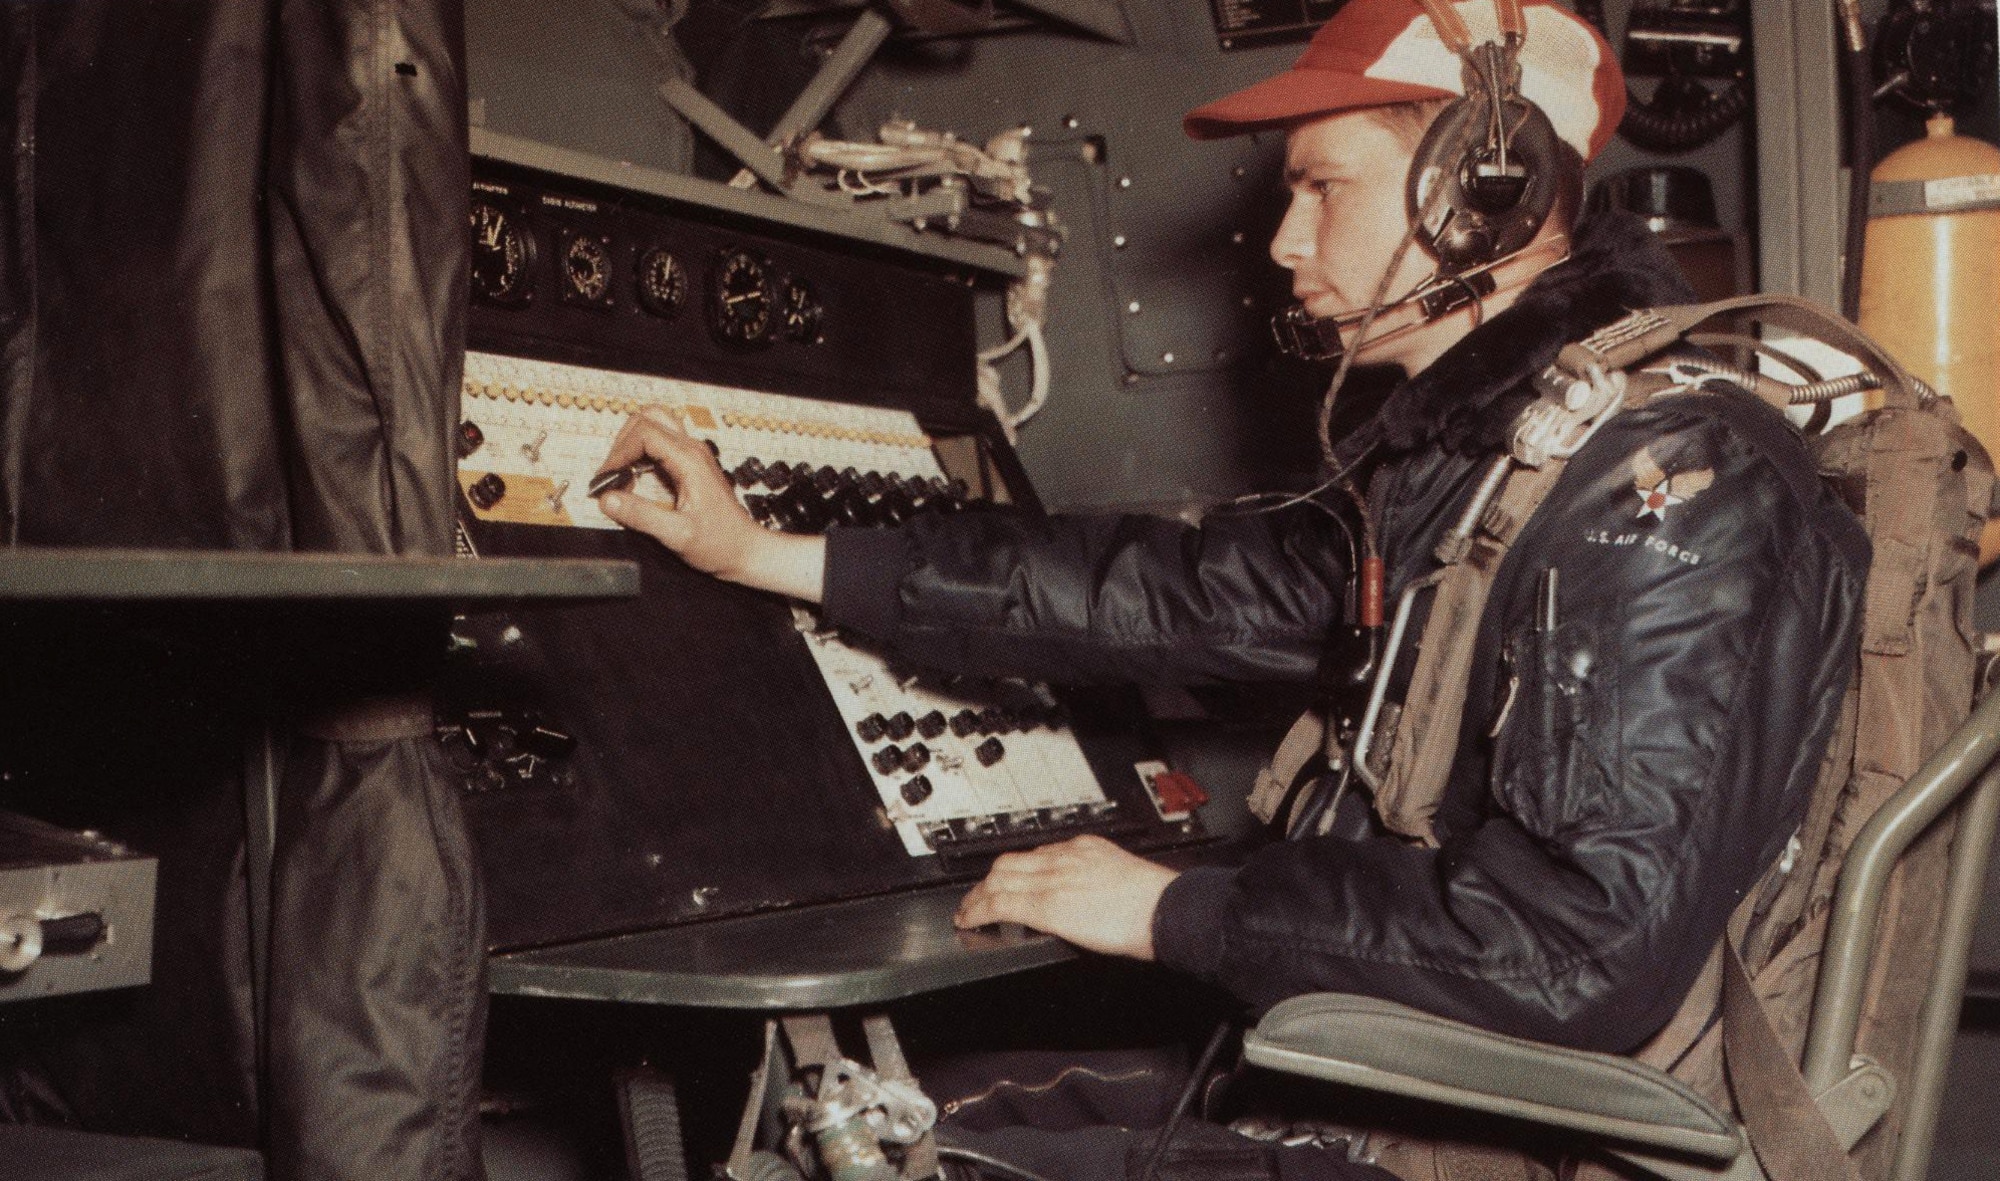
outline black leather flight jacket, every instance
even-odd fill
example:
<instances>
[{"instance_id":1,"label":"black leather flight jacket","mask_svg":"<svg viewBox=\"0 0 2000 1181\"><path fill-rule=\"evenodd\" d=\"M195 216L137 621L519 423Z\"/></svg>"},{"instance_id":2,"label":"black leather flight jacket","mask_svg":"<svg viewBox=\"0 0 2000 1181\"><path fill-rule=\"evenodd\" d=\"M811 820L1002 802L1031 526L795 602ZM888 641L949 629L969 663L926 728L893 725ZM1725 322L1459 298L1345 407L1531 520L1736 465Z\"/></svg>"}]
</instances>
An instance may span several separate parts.
<instances>
[{"instance_id":1,"label":"black leather flight jacket","mask_svg":"<svg viewBox=\"0 0 2000 1181\"><path fill-rule=\"evenodd\" d=\"M1311 990L1370 994L1512 1035L1600 1050L1632 1050L1673 1015L1738 902L1780 854L1802 818L1854 661L1869 546L1856 520L1821 483L1801 439L1779 414L1748 396L1713 391L1665 396L1614 417L1576 457L1502 563L1480 628L1458 753L1429 848L1386 835L1272 843L1237 868L1195 868L1175 879L1158 906L1153 933L1159 958L1263 1007ZM1274 515L1213 514L1199 527L1154 518L973 513L914 522L894 532L834 532L825 586L828 617L919 663L1071 682L1309 679L1340 613L1350 557L1327 515L1302 505ZM1564 344L1634 307L1687 301L1669 259L1632 223L1602 221L1580 232L1574 256L1392 397L1373 438L1389 454L1369 485L1392 595L1435 567L1432 548L1467 500L1534 373ZM1547 568L1560 570L1557 627L1536 625L1537 586Z\"/></svg>"}]
</instances>

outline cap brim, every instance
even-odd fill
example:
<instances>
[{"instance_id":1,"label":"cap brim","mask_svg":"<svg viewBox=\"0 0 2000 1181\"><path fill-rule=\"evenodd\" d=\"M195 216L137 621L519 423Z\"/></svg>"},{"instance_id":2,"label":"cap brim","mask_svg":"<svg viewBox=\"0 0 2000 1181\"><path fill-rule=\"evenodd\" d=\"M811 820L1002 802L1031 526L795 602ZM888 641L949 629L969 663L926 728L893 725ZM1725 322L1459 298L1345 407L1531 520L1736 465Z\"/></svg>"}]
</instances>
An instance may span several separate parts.
<instances>
[{"instance_id":1,"label":"cap brim","mask_svg":"<svg viewBox=\"0 0 2000 1181\"><path fill-rule=\"evenodd\" d=\"M1328 70L1293 69L1189 112L1183 119L1184 132L1196 140L1216 139L1263 130L1286 127L1305 120L1348 111L1430 99L1459 97L1449 90Z\"/></svg>"}]
</instances>

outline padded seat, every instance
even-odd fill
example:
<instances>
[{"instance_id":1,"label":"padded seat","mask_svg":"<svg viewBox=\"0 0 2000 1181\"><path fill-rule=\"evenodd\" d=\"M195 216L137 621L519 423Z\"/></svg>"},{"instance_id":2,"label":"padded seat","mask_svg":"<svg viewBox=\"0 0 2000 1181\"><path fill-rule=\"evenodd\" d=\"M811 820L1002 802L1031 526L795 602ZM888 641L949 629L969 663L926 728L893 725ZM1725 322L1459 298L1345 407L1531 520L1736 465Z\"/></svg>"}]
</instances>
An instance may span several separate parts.
<instances>
[{"instance_id":1,"label":"padded seat","mask_svg":"<svg viewBox=\"0 0 2000 1181\"><path fill-rule=\"evenodd\" d=\"M1625 1057L1572 1050L1500 1035L1380 1000L1344 994L1310 994L1275 1005L1245 1040L1245 1059L1261 1067L1534 1122L1716 1162L1731 1162L1744 1148L1744 1136L1735 1120L1669 1075Z\"/></svg>"}]
</instances>

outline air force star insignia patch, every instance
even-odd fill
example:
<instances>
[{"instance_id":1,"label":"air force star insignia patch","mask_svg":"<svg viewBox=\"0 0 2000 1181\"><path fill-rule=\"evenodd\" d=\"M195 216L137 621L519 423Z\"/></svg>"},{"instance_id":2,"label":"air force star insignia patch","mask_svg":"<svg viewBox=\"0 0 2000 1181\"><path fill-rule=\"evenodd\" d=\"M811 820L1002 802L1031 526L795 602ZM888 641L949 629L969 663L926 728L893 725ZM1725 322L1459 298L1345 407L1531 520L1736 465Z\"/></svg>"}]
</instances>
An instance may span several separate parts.
<instances>
[{"instance_id":1,"label":"air force star insignia patch","mask_svg":"<svg viewBox=\"0 0 2000 1181\"><path fill-rule=\"evenodd\" d=\"M1713 469L1699 469L1668 475L1645 447L1632 458L1635 488L1642 502L1636 519L1664 520L1667 510L1693 499L1712 484L1715 479Z\"/></svg>"}]
</instances>

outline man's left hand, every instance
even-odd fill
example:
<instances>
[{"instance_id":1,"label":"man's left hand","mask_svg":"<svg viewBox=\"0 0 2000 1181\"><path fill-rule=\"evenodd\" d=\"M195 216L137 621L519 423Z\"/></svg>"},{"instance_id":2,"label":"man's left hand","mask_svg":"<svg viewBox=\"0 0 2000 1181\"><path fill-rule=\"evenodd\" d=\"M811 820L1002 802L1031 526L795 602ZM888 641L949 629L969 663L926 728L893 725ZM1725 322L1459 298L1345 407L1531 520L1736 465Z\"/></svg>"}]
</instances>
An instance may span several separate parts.
<instances>
[{"instance_id":1,"label":"man's left hand","mask_svg":"<svg viewBox=\"0 0 2000 1181\"><path fill-rule=\"evenodd\" d=\"M1029 851L1005 854L997 859L989 873L963 900L954 919L961 929L999 922L1015 922L1056 936L1090 951L1153 960L1152 920L1161 896L1178 872L1143 859L1102 838L1087 835Z\"/></svg>"}]
</instances>

